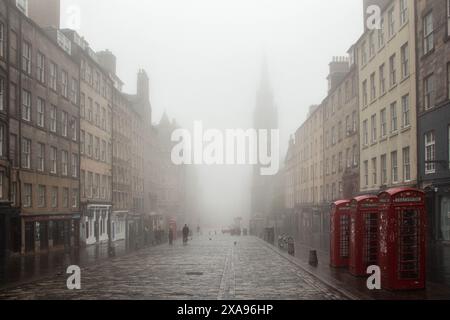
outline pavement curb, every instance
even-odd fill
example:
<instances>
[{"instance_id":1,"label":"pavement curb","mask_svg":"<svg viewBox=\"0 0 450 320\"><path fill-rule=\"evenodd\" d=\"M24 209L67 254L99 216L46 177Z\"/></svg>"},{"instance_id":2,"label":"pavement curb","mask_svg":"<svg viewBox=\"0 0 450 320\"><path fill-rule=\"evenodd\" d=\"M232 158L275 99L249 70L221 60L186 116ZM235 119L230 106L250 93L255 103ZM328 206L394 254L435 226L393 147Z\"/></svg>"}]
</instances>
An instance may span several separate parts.
<instances>
[{"instance_id":1,"label":"pavement curb","mask_svg":"<svg viewBox=\"0 0 450 320\"><path fill-rule=\"evenodd\" d=\"M344 286L341 281L337 280L331 281L325 277L322 276L312 271L308 267L308 265L300 261L300 259L293 257L261 239L257 238L260 241L268 248L275 252L282 257L288 260L292 263L296 265L306 272L312 276L343 295L350 300L375 300L371 297L360 293L356 294L342 288ZM339 284L342 284L340 288Z\"/></svg>"}]
</instances>

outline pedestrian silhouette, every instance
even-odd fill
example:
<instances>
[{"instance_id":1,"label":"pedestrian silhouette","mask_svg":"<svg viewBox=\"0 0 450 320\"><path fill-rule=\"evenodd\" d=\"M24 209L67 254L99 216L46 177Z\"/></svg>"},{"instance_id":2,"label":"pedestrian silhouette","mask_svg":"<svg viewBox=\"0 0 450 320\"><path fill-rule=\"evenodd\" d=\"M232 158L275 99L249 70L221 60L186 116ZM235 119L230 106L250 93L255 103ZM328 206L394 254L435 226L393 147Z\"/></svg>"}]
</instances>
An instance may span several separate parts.
<instances>
[{"instance_id":1,"label":"pedestrian silhouette","mask_svg":"<svg viewBox=\"0 0 450 320\"><path fill-rule=\"evenodd\" d=\"M187 224L184 225L186 226L184 226L182 231L183 235L183 244L187 244L190 231L189 232L189 228Z\"/></svg>"}]
</instances>

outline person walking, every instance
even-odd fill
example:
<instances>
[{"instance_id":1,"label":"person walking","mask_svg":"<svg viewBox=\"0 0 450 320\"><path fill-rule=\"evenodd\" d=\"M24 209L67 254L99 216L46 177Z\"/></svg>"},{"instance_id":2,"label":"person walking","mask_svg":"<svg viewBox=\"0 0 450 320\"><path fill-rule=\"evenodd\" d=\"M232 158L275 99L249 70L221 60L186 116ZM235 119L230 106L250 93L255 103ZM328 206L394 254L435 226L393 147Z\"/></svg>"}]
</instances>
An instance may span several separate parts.
<instances>
[{"instance_id":1,"label":"person walking","mask_svg":"<svg viewBox=\"0 0 450 320\"><path fill-rule=\"evenodd\" d=\"M189 228L187 224L184 225L186 226L184 226L182 231L183 235L183 244L187 244L188 241L189 231L190 233Z\"/></svg>"}]
</instances>

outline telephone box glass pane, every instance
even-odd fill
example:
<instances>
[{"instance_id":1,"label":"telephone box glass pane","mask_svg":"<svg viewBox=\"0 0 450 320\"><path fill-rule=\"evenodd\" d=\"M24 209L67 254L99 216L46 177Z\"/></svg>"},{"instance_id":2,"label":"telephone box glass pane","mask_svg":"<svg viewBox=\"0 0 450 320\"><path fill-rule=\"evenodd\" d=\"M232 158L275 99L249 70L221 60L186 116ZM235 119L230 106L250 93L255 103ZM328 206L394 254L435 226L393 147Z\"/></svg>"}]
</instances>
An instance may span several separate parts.
<instances>
[{"instance_id":1,"label":"telephone box glass pane","mask_svg":"<svg viewBox=\"0 0 450 320\"><path fill-rule=\"evenodd\" d=\"M342 215L340 218L340 253L342 258L348 258L349 256L349 216L347 215Z\"/></svg>"},{"instance_id":2,"label":"telephone box glass pane","mask_svg":"<svg viewBox=\"0 0 450 320\"><path fill-rule=\"evenodd\" d=\"M364 261L368 266L377 264L378 244L378 213L365 213L364 216L365 229L366 231L364 234L364 242L365 246L364 255Z\"/></svg>"},{"instance_id":3,"label":"telephone box glass pane","mask_svg":"<svg viewBox=\"0 0 450 320\"><path fill-rule=\"evenodd\" d=\"M399 214L398 229L399 244L398 253L398 264L399 279L407 280L408 279L417 279L419 276L419 245L420 233L419 229L420 215L420 211L416 209L401 209Z\"/></svg>"}]
</instances>

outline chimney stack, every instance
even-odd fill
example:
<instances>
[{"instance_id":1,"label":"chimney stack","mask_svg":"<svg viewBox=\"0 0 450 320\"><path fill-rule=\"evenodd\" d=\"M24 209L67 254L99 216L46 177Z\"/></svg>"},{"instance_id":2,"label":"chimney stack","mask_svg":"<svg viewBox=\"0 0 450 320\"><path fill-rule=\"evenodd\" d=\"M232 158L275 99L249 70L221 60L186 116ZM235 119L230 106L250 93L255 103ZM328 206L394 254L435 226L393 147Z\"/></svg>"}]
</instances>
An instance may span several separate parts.
<instances>
[{"instance_id":1,"label":"chimney stack","mask_svg":"<svg viewBox=\"0 0 450 320\"><path fill-rule=\"evenodd\" d=\"M149 97L149 79L145 70L141 69L140 69L138 73L137 80L137 95L141 101L143 101L147 102L150 100Z\"/></svg>"},{"instance_id":2,"label":"chimney stack","mask_svg":"<svg viewBox=\"0 0 450 320\"><path fill-rule=\"evenodd\" d=\"M329 92L335 88L344 78L349 71L350 67L349 66L349 60L347 57L341 56L335 56L332 61L329 65L329 70L330 70L328 78L329 90Z\"/></svg>"},{"instance_id":3,"label":"chimney stack","mask_svg":"<svg viewBox=\"0 0 450 320\"><path fill-rule=\"evenodd\" d=\"M116 58L114 54L110 51L109 50L106 50L98 52L96 54L99 60L99 62L106 71L113 75L116 75Z\"/></svg>"}]
</instances>

